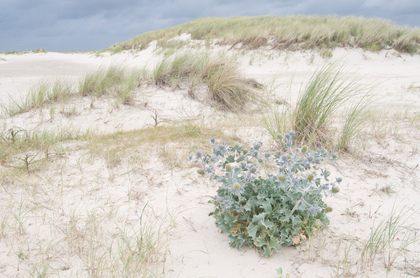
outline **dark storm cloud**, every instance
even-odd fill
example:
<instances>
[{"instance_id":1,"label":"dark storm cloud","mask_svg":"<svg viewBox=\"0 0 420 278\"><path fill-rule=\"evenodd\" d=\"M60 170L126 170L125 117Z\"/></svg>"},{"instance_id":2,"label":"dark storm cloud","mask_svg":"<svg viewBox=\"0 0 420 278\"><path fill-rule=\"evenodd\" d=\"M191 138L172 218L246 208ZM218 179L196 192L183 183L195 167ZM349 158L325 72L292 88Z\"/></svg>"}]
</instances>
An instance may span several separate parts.
<instances>
[{"instance_id":1,"label":"dark storm cloud","mask_svg":"<svg viewBox=\"0 0 420 278\"><path fill-rule=\"evenodd\" d=\"M22 50L35 49L42 47L52 51L93 50L106 48L117 42L126 40L144 32L164 28L192 20L199 17L216 16L237 16L307 14L315 14L344 16L349 15L371 17L381 17L391 20L400 25L420 26L420 1L416 0L280 0L201 0L165 0L161 1L129 0L112 1L108 0L0 0L0 51Z\"/></svg>"}]
</instances>

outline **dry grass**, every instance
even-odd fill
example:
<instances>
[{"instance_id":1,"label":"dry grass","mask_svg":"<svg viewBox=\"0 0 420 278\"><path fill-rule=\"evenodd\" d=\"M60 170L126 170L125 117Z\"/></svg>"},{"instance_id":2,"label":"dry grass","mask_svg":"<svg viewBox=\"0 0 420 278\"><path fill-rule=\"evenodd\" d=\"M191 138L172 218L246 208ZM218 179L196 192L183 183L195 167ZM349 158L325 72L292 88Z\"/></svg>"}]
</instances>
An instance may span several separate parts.
<instances>
[{"instance_id":1,"label":"dry grass","mask_svg":"<svg viewBox=\"0 0 420 278\"><path fill-rule=\"evenodd\" d=\"M90 97L93 99L106 95L115 97L117 104L134 105L135 99L134 92L142 83L146 81L148 75L146 69L136 69L129 71L117 66L110 66L108 69L100 68L98 71L86 74L86 76L80 80L79 85L77 89L62 80L58 80L51 84L43 82L31 88L27 96L20 100L16 100L11 98L9 104L0 106L3 116L12 116L30 111L32 109L44 108L53 103L57 103L66 104L72 98L77 96L86 97ZM62 114L68 114L64 110Z\"/></svg>"},{"instance_id":2,"label":"dry grass","mask_svg":"<svg viewBox=\"0 0 420 278\"><path fill-rule=\"evenodd\" d=\"M338 46L349 47L359 47L372 51L376 51L386 48L392 48L398 51L409 53L415 53L419 50L420 38L420 28L411 29L394 25L389 21L381 19L371 19L359 17L311 16L259 16L255 17L202 18L172 27L160 30L147 32L127 41L116 44L112 48L135 49L146 49L151 41L158 41L158 45L164 46L168 44L168 40L182 33L190 33L192 39L209 41L217 39L219 44L228 45L240 45L244 47L254 49L268 45L274 48L294 50L320 48L333 48Z\"/></svg>"},{"instance_id":3,"label":"dry grass","mask_svg":"<svg viewBox=\"0 0 420 278\"><path fill-rule=\"evenodd\" d=\"M208 85L209 98L214 101L222 108L233 111L240 111L245 107L250 100L255 99L254 91L262 85L251 79L246 79L241 76L238 65L234 58L226 55L217 55L190 53L188 52L183 54L167 57L161 60L155 67L152 74L153 81L155 85L164 86L170 86L174 89L183 86L188 88L189 94L192 98L196 98L195 90L198 85L203 84Z\"/></svg>"},{"instance_id":4,"label":"dry grass","mask_svg":"<svg viewBox=\"0 0 420 278\"><path fill-rule=\"evenodd\" d=\"M51 85L45 82L41 82L37 85L31 88L27 96L20 100L16 100L10 97L10 101L7 106L3 105L0 106L2 109L2 114L11 116L26 112L32 109L41 108L45 107L48 104L55 102L64 102L70 98L75 92L71 86L62 80L58 80Z\"/></svg>"},{"instance_id":5,"label":"dry grass","mask_svg":"<svg viewBox=\"0 0 420 278\"><path fill-rule=\"evenodd\" d=\"M219 138L229 143L240 142L240 139L234 135L227 135L220 131L220 127L203 126L199 126L190 122L183 122L175 124L167 125L133 131L115 133L110 135L94 136L90 139L88 147L92 155L97 156L102 156L109 161L109 163L115 165L115 161L119 161L119 159L124 157L126 153L135 152L151 144L155 145L156 147L170 145L178 151L183 153L183 159L186 159L189 153L193 153L196 149L203 149L209 146L209 142L210 138ZM167 150L165 146L161 154L164 156ZM185 165L185 163L181 163L177 165ZM167 156L163 158L167 161Z\"/></svg>"}]
</instances>

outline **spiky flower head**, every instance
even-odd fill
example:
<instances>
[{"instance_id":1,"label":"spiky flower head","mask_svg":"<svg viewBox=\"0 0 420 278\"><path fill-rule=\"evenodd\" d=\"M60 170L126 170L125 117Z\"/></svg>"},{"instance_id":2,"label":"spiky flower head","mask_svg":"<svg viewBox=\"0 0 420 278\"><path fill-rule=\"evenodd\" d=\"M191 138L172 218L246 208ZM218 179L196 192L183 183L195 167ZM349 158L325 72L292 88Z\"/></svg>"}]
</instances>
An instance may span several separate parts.
<instances>
[{"instance_id":1,"label":"spiky flower head","mask_svg":"<svg viewBox=\"0 0 420 278\"><path fill-rule=\"evenodd\" d=\"M229 163L225 165L225 170L228 172L230 172L232 169L231 165Z\"/></svg>"},{"instance_id":2,"label":"spiky flower head","mask_svg":"<svg viewBox=\"0 0 420 278\"><path fill-rule=\"evenodd\" d=\"M204 173L210 174L214 174L215 171L213 166L211 165L207 166L206 166L204 170L206 172Z\"/></svg>"},{"instance_id":3,"label":"spiky flower head","mask_svg":"<svg viewBox=\"0 0 420 278\"><path fill-rule=\"evenodd\" d=\"M314 217L317 215L319 208L319 206L317 205L311 205L308 209L310 214Z\"/></svg>"},{"instance_id":4,"label":"spiky flower head","mask_svg":"<svg viewBox=\"0 0 420 278\"><path fill-rule=\"evenodd\" d=\"M332 212L333 208L329 206L327 206L325 210L326 213Z\"/></svg>"},{"instance_id":5,"label":"spiky flower head","mask_svg":"<svg viewBox=\"0 0 420 278\"><path fill-rule=\"evenodd\" d=\"M231 202L228 200L223 200L222 205L226 208L224 209L229 209L231 205Z\"/></svg>"},{"instance_id":6,"label":"spiky flower head","mask_svg":"<svg viewBox=\"0 0 420 278\"><path fill-rule=\"evenodd\" d=\"M197 173L203 176L205 173L204 169L199 169L198 168Z\"/></svg>"},{"instance_id":7,"label":"spiky flower head","mask_svg":"<svg viewBox=\"0 0 420 278\"><path fill-rule=\"evenodd\" d=\"M248 170L252 173L256 173L257 169L258 168L254 165Z\"/></svg>"},{"instance_id":8,"label":"spiky flower head","mask_svg":"<svg viewBox=\"0 0 420 278\"><path fill-rule=\"evenodd\" d=\"M202 157L202 152L201 151L197 151L196 154L196 158L198 159Z\"/></svg>"},{"instance_id":9,"label":"spiky flower head","mask_svg":"<svg viewBox=\"0 0 420 278\"><path fill-rule=\"evenodd\" d=\"M216 140L213 138L211 138L210 141L213 145L214 144L216 143Z\"/></svg>"},{"instance_id":10,"label":"spiky flower head","mask_svg":"<svg viewBox=\"0 0 420 278\"><path fill-rule=\"evenodd\" d=\"M331 192L335 194L338 193L339 193L340 189L337 187L333 186Z\"/></svg>"},{"instance_id":11,"label":"spiky flower head","mask_svg":"<svg viewBox=\"0 0 420 278\"><path fill-rule=\"evenodd\" d=\"M301 151L302 153L306 153L308 150L308 145L307 147L306 145L302 147Z\"/></svg>"},{"instance_id":12,"label":"spiky flower head","mask_svg":"<svg viewBox=\"0 0 420 278\"><path fill-rule=\"evenodd\" d=\"M310 182L314 179L314 175L312 173L307 176L307 180Z\"/></svg>"},{"instance_id":13,"label":"spiky flower head","mask_svg":"<svg viewBox=\"0 0 420 278\"><path fill-rule=\"evenodd\" d=\"M322 184L320 187L321 190L328 190L329 189L329 185L327 184Z\"/></svg>"},{"instance_id":14,"label":"spiky flower head","mask_svg":"<svg viewBox=\"0 0 420 278\"><path fill-rule=\"evenodd\" d=\"M278 175L277 178L282 182L284 182L286 179L287 178L283 175Z\"/></svg>"},{"instance_id":15,"label":"spiky flower head","mask_svg":"<svg viewBox=\"0 0 420 278\"><path fill-rule=\"evenodd\" d=\"M240 188L240 184L239 183L235 183L233 186L233 187L235 190L239 190Z\"/></svg>"}]
</instances>

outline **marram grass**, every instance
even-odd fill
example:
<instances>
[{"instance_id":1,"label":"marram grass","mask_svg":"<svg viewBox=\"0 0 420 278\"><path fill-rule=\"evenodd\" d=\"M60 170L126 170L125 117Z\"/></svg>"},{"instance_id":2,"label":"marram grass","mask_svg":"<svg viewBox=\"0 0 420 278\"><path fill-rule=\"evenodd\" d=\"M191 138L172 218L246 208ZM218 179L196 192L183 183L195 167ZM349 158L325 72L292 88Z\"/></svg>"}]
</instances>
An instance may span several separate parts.
<instances>
[{"instance_id":1,"label":"marram grass","mask_svg":"<svg viewBox=\"0 0 420 278\"><path fill-rule=\"evenodd\" d=\"M10 98L8 105L0 104L1 112L4 116L12 116L27 112L33 109L41 109L46 107L52 103L66 103L72 98L77 96L88 97L98 97L110 95L116 98L117 104L131 105L135 105L134 92L147 78L147 73L145 69L141 69L127 70L121 67L115 66L111 66L107 68L99 68L97 71L86 74L79 82L78 88L74 88L71 84L62 80L58 80L51 84L45 82L41 82L37 85L32 87L26 96L19 100Z\"/></svg>"},{"instance_id":2,"label":"marram grass","mask_svg":"<svg viewBox=\"0 0 420 278\"><path fill-rule=\"evenodd\" d=\"M146 49L151 41L157 41L158 46L171 46L171 39L183 33L191 34L191 39L208 41L217 40L220 45L237 45L253 49L265 46L269 46L276 49L282 49L297 50L304 49L344 47L357 47L372 51L377 51L382 49L391 48L401 52L410 53L418 53L420 42L420 28L399 27L387 20L377 18L322 16L314 15L310 16L270 16L214 18L210 17L196 19L192 21L164 29L144 33L126 41L115 44L110 48L127 49Z\"/></svg>"},{"instance_id":3,"label":"marram grass","mask_svg":"<svg viewBox=\"0 0 420 278\"><path fill-rule=\"evenodd\" d=\"M187 52L183 54L163 58L160 62L158 62L152 72L152 79L154 84L160 86L170 86L174 89L186 84L189 88L189 95L195 99L195 89L197 85L203 84L207 85L209 98L215 102L221 108L233 111L239 111L245 108L247 104L250 100L255 99L254 95L256 88L260 87L259 83L251 79L246 79L242 77L237 63L234 58L224 55L195 54Z\"/></svg>"},{"instance_id":4,"label":"marram grass","mask_svg":"<svg viewBox=\"0 0 420 278\"><path fill-rule=\"evenodd\" d=\"M272 109L265 114L262 119L265 127L269 135L276 141L280 138L281 134L288 130L294 130L297 134L297 140L315 146L330 145L338 151L346 150L363 129L363 125L366 120L366 114L369 110L369 106L372 102L371 92L372 86L360 86L358 77L353 77L344 71L343 67L337 64L325 64L316 70L306 85L300 92L296 105L291 108L277 103L273 104ZM338 115L338 110L347 107L344 119L344 124L337 129L338 133L334 136L333 124Z\"/></svg>"}]
</instances>

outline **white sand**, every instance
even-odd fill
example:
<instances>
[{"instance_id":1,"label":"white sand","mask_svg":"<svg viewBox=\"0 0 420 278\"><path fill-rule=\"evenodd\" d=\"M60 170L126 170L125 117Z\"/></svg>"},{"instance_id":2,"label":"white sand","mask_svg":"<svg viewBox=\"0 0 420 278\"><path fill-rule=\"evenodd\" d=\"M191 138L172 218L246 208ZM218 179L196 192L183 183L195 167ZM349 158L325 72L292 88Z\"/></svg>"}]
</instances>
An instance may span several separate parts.
<instances>
[{"instance_id":1,"label":"white sand","mask_svg":"<svg viewBox=\"0 0 420 278\"><path fill-rule=\"evenodd\" d=\"M158 156L164 145L145 153L141 150L130 155L138 158L136 164L127 164L128 158L121 158L121 164L111 170L102 159L92 159L83 151L69 151L78 143L70 143L62 156L56 158L48 170L28 180L2 180L0 203L0 223L7 218L6 237L0 237L0 277L27 277L29 272L42 267L46 261L59 277L89 277L87 259L60 241L72 215L76 215L80 226L87 215L96 215L101 223L98 233L111 237L110 230L138 225L138 216L146 202L153 208L159 220L166 211L180 210L169 236L168 254L163 277L277 277L275 270L280 267L292 277L345 277L340 274L336 275L337 265L344 260L345 247L352 246L350 259L358 263L361 245L366 241L375 219L383 219L395 204L410 207L416 205L420 199L419 168L420 129L419 122L420 100L420 55L395 55L392 50L370 53L360 50L336 49L328 62L341 61L350 74L361 77L360 84L365 87L373 83L378 121L372 128L371 138L361 138L361 148L365 148L363 157L352 158L347 155L329 167L334 176L342 176L344 180L340 193L326 200L335 210L329 215L331 224L311 240L298 247L285 247L270 258L264 258L255 250L246 248L240 251L229 248L227 235L219 233L210 214L212 207L208 202L217 190L217 184L198 178L194 169L180 171L161 162ZM203 103L190 99L186 89L174 90L145 85L138 90L135 106L115 106L112 99L97 99L92 109L90 99L79 99L65 107L56 106L53 116L49 108L2 119L1 132L11 128L30 130L55 129L92 130L107 133L145 128L154 123L151 117L155 111L160 119L169 122L187 118L202 119L210 123L214 117L224 117L222 113ZM124 52L116 55L70 54L53 53L14 55L0 54L0 100L7 104L9 95L16 99L23 97L31 87L43 80L52 81L61 78L75 83L88 72L109 65L140 67L153 65L158 58L151 48L137 53ZM282 52L257 50L239 56L242 73L267 85L275 79L275 98L286 98L293 104L301 87L316 69L326 61L316 53ZM420 255L411 252L396 260L388 277L420 277ZM372 270L356 273L357 265L351 271L357 277L386 277L387 273L383 266L383 259L379 254ZM27 233L20 235L15 229L19 207L26 207L23 224ZM258 129L254 129L244 141L263 140L269 146L270 138ZM418 209L407 223L413 232L420 233L420 213ZM388 195L379 189L390 184L397 194ZM77 110L76 114L68 117L58 112L73 108ZM46 259L48 245L51 258ZM27 259L19 259L18 254L23 254ZM414 247L419 251L420 246L417 242Z\"/></svg>"}]
</instances>

